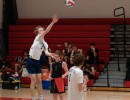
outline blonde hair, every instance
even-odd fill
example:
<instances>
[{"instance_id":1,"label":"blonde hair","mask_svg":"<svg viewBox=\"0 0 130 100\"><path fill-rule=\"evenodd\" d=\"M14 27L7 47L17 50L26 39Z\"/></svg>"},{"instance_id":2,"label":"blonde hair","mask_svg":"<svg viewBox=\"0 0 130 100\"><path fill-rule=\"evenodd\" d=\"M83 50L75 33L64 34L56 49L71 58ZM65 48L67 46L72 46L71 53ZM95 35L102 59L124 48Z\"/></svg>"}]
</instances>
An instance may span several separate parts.
<instances>
[{"instance_id":1,"label":"blonde hair","mask_svg":"<svg viewBox=\"0 0 130 100\"><path fill-rule=\"evenodd\" d=\"M56 50L55 53L57 55L60 57L61 57L61 53L60 50Z\"/></svg>"},{"instance_id":2,"label":"blonde hair","mask_svg":"<svg viewBox=\"0 0 130 100\"><path fill-rule=\"evenodd\" d=\"M38 26L34 28L34 32L32 32L36 35L38 35L38 30L39 28L43 28L44 30L44 27L40 26Z\"/></svg>"}]
</instances>

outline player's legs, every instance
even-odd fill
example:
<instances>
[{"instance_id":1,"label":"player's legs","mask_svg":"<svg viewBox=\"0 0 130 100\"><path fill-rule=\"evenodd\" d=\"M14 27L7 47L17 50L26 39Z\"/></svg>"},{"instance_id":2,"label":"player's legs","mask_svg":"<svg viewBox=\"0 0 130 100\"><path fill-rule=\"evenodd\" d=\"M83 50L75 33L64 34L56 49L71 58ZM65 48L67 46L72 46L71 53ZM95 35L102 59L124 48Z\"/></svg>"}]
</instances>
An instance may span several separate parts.
<instances>
[{"instance_id":1,"label":"player's legs","mask_svg":"<svg viewBox=\"0 0 130 100\"><path fill-rule=\"evenodd\" d=\"M58 94L53 94L53 100L58 100Z\"/></svg>"},{"instance_id":2,"label":"player's legs","mask_svg":"<svg viewBox=\"0 0 130 100\"><path fill-rule=\"evenodd\" d=\"M41 73L40 73L36 75L37 79L38 92L38 95L41 96L42 94L42 82L41 77Z\"/></svg>"},{"instance_id":3,"label":"player's legs","mask_svg":"<svg viewBox=\"0 0 130 100\"><path fill-rule=\"evenodd\" d=\"M32 98L35 97L35 92L36 80L36 74L30 74L31 83L30 86L31 94Z\"/></svg>"},{"instance_id":4,"label":"player's legs","mask_svg":"<svg viewBox=\"0 0 130 100\"><path fill-rule=\"evenodd\" d=\"M60 100L64 100L63 95L64 94L59 94Z\"/></svg>"}]
</instances>

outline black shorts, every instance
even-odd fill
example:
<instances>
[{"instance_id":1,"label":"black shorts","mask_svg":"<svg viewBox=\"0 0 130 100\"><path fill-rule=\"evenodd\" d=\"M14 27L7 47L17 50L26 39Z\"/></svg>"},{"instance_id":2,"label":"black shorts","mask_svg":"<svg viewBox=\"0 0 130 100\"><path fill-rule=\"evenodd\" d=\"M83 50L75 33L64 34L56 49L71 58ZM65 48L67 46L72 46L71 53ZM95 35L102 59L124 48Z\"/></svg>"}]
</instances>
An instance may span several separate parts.
<instances>
[{"instance_id":1,"label":"black shorts","mask_svg":"<svg viewBox=\"0 0 130 100\"><path fill-rule=\"evenodd\" d=\"M34 59L28 58L26 62L26 67L29 74L37 74L41 73L41 65L40 60L36 60Z\"/></svg>"},{"instance_id":2,"label":"black shorts","mask_svg":"<svg viewBox=\"0 0 130 100\"><path fill-rule=\"evenodd\" d=\"M56 85L54 78L53 80L51 80L50 93L54 93L52 94L59 93L57 94L65 93L65 85L64 88L64 92L59 92Z\"/></svg>"}]
</instances>

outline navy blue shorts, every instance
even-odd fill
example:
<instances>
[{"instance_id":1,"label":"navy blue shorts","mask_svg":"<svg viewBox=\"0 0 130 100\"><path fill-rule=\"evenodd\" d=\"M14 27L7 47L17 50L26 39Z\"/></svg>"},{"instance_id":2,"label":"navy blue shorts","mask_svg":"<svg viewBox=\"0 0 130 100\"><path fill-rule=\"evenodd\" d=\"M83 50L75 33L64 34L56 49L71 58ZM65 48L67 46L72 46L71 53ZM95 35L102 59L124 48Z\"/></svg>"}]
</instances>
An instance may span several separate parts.
<instances>
[{"instance_id":1,"label":"navy blue shorts","mask_svg":"<svg viewBox=\"0 0 130 100\"><path fill-rule=\"evenodd\" d=\"M26 62L26 67L29 74L37 74L41 73L41 65L40 60L36 60L34 59L28 58Z\"/></svg>"}]
</instances>

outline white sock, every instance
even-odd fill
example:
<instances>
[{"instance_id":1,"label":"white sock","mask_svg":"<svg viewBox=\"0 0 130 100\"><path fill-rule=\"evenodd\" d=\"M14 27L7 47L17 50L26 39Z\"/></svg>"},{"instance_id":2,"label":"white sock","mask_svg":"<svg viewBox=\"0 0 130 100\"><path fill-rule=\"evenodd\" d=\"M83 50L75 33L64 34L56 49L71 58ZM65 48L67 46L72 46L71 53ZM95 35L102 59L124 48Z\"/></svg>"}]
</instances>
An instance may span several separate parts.
<instances>
[{"instance_id":1,"label":"white sock","mask_svg":"<svg viewBox=\"0 0 130 100\"><path fill-rule=\"evenodd\" d=\"M34 97L33 95L32 100L36 100L35 95Z\"/></svg>"},{"instance_id":2,"label":"white sock","mask_svg":"<svg viewBox=\"0 0 130 100\"><path fill-rule=\"evenodd\" d=\"M39 97L39 100L43 100L43 96L41 94Z\"/></svg>"}]
</instances>

